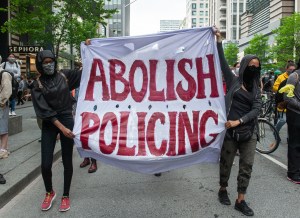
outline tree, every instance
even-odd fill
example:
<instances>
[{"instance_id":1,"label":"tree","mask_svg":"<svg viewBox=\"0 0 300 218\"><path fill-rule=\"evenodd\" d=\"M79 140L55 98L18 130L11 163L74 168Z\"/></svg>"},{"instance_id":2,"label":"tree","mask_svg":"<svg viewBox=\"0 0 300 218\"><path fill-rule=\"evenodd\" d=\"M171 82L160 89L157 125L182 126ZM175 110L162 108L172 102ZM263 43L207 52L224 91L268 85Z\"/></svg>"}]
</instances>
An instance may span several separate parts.
<instances>
[{"instance_id":1,"label":"tree","mask_svg":"<svg viewBox=\"0 0 300 218\"><path fill-rule=\"evenodd\" d=\"M286 66L287 60L298 60L300 53L300 13L295 13L290 16L282 18L280 27L273 31L276 34L275 39L276 43L273 46L273 51L276 59L279 66L284 67Z\"/></svg>"},{"instance_id":2,"label":"tree","mask_svg":"<svg viewBox=\"0 0 300 218\"><path fill-rule=\"evenodd\" d=\"M224 54L227 61L230 66L233 66L237 61L237 55L239 51L238 45L235 43L230 43L226 44L226 45L224 49Z\"/></svg>"},{"instance_id":3,"label":"tree","mask_svg":"<svg viewBox=\"0 0 300 218\"><path fill-rule=\"evenodd\" d=\"M29 43L44 46L52 49L57 56L59 52L63 50L66 45L75 45L75 49L79 49L80 42L88 38L100 37L97 31L99 28L99 24L106 25L105 20L111 17L111 15L117 11L116 9L112 10L108 10L104 9L104 0L33 0L10 0L10 7L2 10L17 12L1 28L2 33L3 32L7 31L13 34L20 35L28 35Z\"/></svg>"},{"instance_id":4,"label":"tree","mask_svg":"<svg viewBox=\"0 0 300 218\"><path fill-rule=\"evenodd\" d=\"M248 54L252 54L257 56L260 60L264 69L268 69L272 67L269 61L271 57L269 51L270 53L270 47L268 43L268 37L267 37L262 34L255 34L253 38L249 41L249 45L244 51L245 55Z\"/></svg>"}]
</instances>

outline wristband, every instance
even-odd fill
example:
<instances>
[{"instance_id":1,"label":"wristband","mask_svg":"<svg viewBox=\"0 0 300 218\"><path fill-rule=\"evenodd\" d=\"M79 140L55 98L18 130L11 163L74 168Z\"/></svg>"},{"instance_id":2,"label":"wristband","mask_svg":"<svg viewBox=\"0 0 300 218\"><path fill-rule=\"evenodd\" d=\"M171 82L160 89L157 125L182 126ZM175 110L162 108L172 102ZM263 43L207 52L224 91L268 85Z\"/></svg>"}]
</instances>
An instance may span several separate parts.
<instances>
[{"instance_id":1,"label":"wristband","mask_svg":"<svg viewBox=\"0 0 300 218\"><path fill-rule=\"evenodd\" d=\"M242 124L244 123L241 117L239 120L241 125Z\"/></svg>"}]
</instances>

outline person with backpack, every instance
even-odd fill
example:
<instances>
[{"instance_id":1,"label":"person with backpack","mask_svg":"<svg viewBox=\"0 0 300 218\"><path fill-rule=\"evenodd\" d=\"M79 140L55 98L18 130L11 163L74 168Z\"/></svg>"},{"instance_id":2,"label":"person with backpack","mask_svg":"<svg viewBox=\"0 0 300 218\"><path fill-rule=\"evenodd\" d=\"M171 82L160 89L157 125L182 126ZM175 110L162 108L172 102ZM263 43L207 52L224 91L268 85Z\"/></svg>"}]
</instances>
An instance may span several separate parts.
<instances>
[{"instance_id":1,"label":"person with backpack","mask_svg":"<svg viewBox=\"0 0 300 218\"><path fill-rule=\"evenodd\" d=\"M290 74L291 74L295 71L296 67L296 66L293 61L288 61L285 69L287 71L277 77L276 81L275 81L272 89L275 94L275 104L277 109L278 119L278 120L275 126L276 130L279 132L286 122L286 115L285 111L286 105L284 102L284 100L283 93L279 93L278 91L283 87L285 86L288 78Z\"/></svg>"},{"instance_id":2,"label":"person with backpack","mask_svg":"<svg viewBox=\"0 0 300 218\"><path fill-rule=\"evenodd\" d=\"M278 91L284 94L284 99L287 103L287 111L286 113L288 129L288 134L289 138L288 143L288 162L287 179L296 184L300 184L300 125L300 69L297 69L296 71L289 75L285 86Z\"/></svg>"},{"instance_id":3,"label":"person with backpack","mask_svg":"<svg viewBox=\"0 0 300 218\"><path fill-rule=\"evenodd\" d=\"M7 59L7 61L2 63L1 66L3 69L13 74L15 78L11 78L17 80L21 75L20 65L17 62L16 58L14 54L10 54ZM16 116L15 110L15 106L16 104L15 99L17 96L18 88L16 87L11 87L13 88L11 97L10 98L10 104L9 102L10 108L9 115L12 116ZM12 83L16 85L16 83L14 82Z\"/></svg>"},{"instance_id":4,"label":"person with backpack","mask_svg":"<svg viewBox=\"0 0 300 218\"><path fill-rule=\"evenodd\" d=\"M0 159L3 159L8 157L10 153L9 154L8 147L8 124L9 112L8 101L12 91L11 84L12 77L11 77L10 73L2 69L1 65L0 67L1 74L0 85L0 136L1 142L0 155ZM4 177L0 174L0 183L4 185L5 181Z\"/></svg>"},{"instance_id":5,"label":"person with backpack","mask_svg":"<svg viewBox=\"0 0 300 218\"><path fill-rule=\"evenodd\" d=\"M225 101L227 118L227 122L225 123L226 133L221 151L220 162L220 188L218 193L218 197L221 204L226 205L231 205L227 190L231 169L238 149L240 154L239 167L239 171L237 179L237 198L235 202L235 209L248 216L253 216L254 214L253 210L248 206L245 200L246 192L250 181L254 160L257 138L257 121L261 108L261 94L259 85L260 81L261 62L255 55L247 55L243 57L240 63L239 76L237 77L232 74L224 55L221 35L219 30L215 30L215 34L217 39L217 46L221 68L228 88L228 91L225 97Z\"/></svg>"}]
</instances>

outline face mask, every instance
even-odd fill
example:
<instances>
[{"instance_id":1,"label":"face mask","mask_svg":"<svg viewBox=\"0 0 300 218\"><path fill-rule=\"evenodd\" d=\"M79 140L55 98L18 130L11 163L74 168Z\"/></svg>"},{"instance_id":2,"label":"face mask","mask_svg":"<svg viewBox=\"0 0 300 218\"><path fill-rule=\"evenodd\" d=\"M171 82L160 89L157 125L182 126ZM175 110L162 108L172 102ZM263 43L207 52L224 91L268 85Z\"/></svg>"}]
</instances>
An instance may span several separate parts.
<instances>
[{"instance_id":1,"label":"face mask","mask_svg":"<svg viewBox=\"0 0 300 218\"><path fill-rule=\"evenodd\" d=\"M235 74L238 75L239 73L239 68L236 68L235 70Z\"/></svg>"},{"instance_id":2,"label":"face mask","mask_svg":"<svg viewBox=\"0 0 300 218\"><path fill-rule=\"evenodd\" d=\"M292 74L294 71L295 70L289 70L287 71L288 75Z\"/></svg>"},{"instance_id":3,"label":"face mask","mask_svg":"<svg viewBox=\"0 0 300 218\"><path fill-rule=\"evenodd\" d=\"M55 71L55 64L53 61L52 63L44 64L42 65L43 69L45 75L53 75Z\"/></svg>"},{"instance_id":4,"label":"face mask","mask_svg":"<svg viewBox=\"0 0 300 218\"><path fill-rule=\"evenodd\" d=\"M261 68L259 67L251 66L247 66L244 72L243 79L244 82L248 84L252 84L252 81L255 79L259 79L260 75L260 72Z\"/></svg>"},{"instance_id":5,"label":"face mask","mask_svg":"<svg viewBox=\"0 0 300 218\"><path fill-rule=\"evenodd\" d=\"M10 63L14 63L15 62L15 58L8 58L8 60Z\"/></svg>"}]
</instances>

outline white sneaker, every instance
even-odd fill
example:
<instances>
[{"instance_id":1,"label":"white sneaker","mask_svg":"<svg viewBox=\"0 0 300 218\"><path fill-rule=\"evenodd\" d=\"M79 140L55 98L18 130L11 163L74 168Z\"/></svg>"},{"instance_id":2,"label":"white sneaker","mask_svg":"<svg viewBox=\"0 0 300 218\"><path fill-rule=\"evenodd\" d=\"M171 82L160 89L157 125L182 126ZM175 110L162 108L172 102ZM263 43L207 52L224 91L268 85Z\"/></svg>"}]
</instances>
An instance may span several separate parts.
<instances>
[{"instance_id":1,"label":"white sneaker","mask_svg":"<svg viewBox=\"0 0 300 218\"><path fill-rule=\"evenodd\" d=\"M12 111L11 115L12 113L12 116L16 116L16 115L15 111Z\"/></svg>"},{"instance_id":2,"label":"white sneaker","mask_svg":"<svg viewBox=\"0 0 300 218\"><path fill-rule=\"evenodd\" d=\"M9 111L9 116L12 116L12 112Z\"/></svg>"},{"instance_id":3,"label":"white sneaker","mask_svg":"<svg viewBox=\"0 0 300 218\"><path fill-rule=\"evenodd\" d=\"M0 159L8 158L9 155L7 150L1 150L0 153Z\"/></svg>"}]
</instances>

